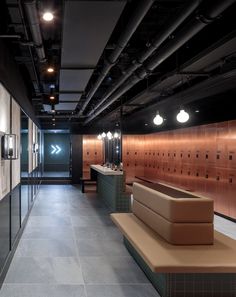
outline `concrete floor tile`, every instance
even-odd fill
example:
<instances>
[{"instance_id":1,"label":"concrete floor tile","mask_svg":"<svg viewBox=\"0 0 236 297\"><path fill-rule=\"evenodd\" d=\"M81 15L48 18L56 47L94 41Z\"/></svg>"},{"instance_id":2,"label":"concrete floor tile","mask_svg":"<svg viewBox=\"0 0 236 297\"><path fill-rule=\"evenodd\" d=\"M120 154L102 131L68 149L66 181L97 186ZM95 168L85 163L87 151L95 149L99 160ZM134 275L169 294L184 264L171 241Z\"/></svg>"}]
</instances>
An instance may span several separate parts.
<instances>
[{"instance_id":1,"label":"concrete floor tile","mask_svg":"<svg viewBox=\"0 0 236 297\"><path fill-rule=\"evenodd\" d=\"M17 257L76 257L77 253L76 245L74 240L72 239L36 239L38 240L30 239L22 239L20 242L15 255Z\"/></svg>"},{"instance_id":2,"label":"concrete floor tile","mask_svg":"<svg viewBox=\"0 0 236 297\"><path fill-rule=\"evenodd\" d=\"M12 285L4 284L0 292L0 297L86 297L84 287L83 285Z\"/></svg>"},{"instance_id":3,"label":"concrete floor tile","mask_svg":"<svg viewBox=\"0 0 236 297\"><path fill-rule=\"evenodd\" d=\"M70 257L66 258L47 258L25 257L21 257L19 258L14 258L6 277L5 283L11 284L9 283L17 284L15 283L28 284L36 283L47 284L84 284L80 264L78 259Z\"/></svg>"},{"instance_id":4,"label":"concrete floor tile","mask_svg":"<svg viewBox=\"0 0 236 297\"><path fill-rule=\"evenodd\" d=\"M160 297L160 296L157 292L153 287L153 286L148 284L146 285L86 285L87 297L140 297Z\"/></svg>"},{"instance_id":5,"label":"concrete floor tile","mask_svg":"<svg viewBox=\"0 0 236 297\"><path fill-rule=\"evenodd\" d=\"M116 283L125 284L136 284L149 283L149 282L144 274L135 262L131 257L81 257L81 262L82 272L84 277L85 283L90 284L118 284Z\"/></svg>"}]
</instances>

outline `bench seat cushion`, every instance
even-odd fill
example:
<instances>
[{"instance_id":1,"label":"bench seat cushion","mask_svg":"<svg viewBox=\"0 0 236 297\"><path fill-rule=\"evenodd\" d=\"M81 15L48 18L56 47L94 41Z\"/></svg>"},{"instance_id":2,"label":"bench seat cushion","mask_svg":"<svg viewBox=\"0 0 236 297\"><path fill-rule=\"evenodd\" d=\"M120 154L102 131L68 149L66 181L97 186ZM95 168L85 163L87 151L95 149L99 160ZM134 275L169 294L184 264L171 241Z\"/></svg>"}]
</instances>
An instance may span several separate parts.
<instances>
[{"instance_id":1,"label":"bench seat cushion","mask_svg":"<svg viewBox=\"0 0 236 297\"><path fill-rule=\"evenodd\" d=\"M133 246L148 265L153 272L168 273L236 273L236 241L218 232L215 232L214 241L214 245L188 245L180 246L172 245L167 242L161 237L156 234L152 229L145 224L133 214L116 213L111 215L112 220L119 228L123 234Z\"/></svg>"},{"instance_id":2,"label":"bench seat cushion","mask_svg":"<svg viewBox=\"0 0 236 297\"><path fill-rule=\"evenodd\" d=\"M198 244L213 244L213 239L214 231L212 223L174 223L167 220L166 219L140 203L134 199L133 204L133 213L146 224L171 244L181 245Z\"/></svg>"},{"instance_id":3,"label":"bench seat cushion","mask_svg":"<svg viewBox=\"0 0 236 297\"><path fill-rule=\"evenodd\" d=\"M211 199L201 197L195 198L172 198L172 197L157 191L149 188L143 185L138 183L134 183L133 188L133 195L134 199L141 203L168 220L172 222L181 223L212 223L214 211L213 210L213 200ZM183 192L183 196L189 194Z\"/></svg>"}]
</instances>

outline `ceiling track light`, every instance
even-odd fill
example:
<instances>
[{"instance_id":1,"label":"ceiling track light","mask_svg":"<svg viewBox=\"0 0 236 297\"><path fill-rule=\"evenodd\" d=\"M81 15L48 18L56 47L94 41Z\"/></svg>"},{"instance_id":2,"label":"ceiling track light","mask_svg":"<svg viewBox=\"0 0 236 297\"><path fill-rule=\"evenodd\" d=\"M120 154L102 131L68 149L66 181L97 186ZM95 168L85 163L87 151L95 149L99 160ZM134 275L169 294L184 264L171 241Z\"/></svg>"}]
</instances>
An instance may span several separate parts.
<instances>
[{"instance_id":1,"label":"ceiling track light","mask_svg":"<svg viewBox=\"0 0 236 297\"><path fill-rule=\"evenodd\" d=\"M164 119L163 119L162 115L161 117L158 111L157 111L156 115L153 120L153 123L158 126L163 124Z\"/></svg>"},{"instance_id":2,"label":"ceiling track light","mask_svg":"<svg viewBox=\"0 0 236 297\"><path fill-rule=\"evenodd\" d=\"M181 109L177 115L176 118L178 122L183 123L187 122L189 119L189 114L183 109Z\"/></svg>"}]
</instances>

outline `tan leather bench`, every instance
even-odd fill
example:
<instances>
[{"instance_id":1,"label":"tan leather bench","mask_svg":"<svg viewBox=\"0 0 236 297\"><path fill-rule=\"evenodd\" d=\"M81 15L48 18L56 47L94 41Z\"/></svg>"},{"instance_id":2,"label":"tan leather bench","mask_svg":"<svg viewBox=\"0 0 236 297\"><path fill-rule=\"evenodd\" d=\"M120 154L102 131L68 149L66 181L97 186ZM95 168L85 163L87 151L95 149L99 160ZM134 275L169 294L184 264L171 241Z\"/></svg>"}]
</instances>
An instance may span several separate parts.
<instances>
[{"instance_id":1,"label":"tan leather bench","mask_svg":"<svg viewBox=\"0 0 236 297\"><path fill-rule=\"evenodd\" d=\"M133 214L115 213L117 214L111 214L111 218L135 249L141 256L153 272L168 273L236 273L236 241L218 232L215 232L214 241L214 245L188 245L178 246L170 244L139 219Z\"/></svg>"},{"instance_id":2,"label":"tan leather bench","mask_svg":"<svg viewBox=\"0 0 236 297\"><path fill-rule=\"evenodd\" d=\"M196 222L205 223L212 223L213 221L214 210L213 209L213 200L211 199L195 196L187 192L183 191L178 191L172 187L164 187L165 193L161 192L164 186L159 184L157 189L160 188L160 190L158 191L143 185L139 183L134 183L133 187L133 191L134 199L151 209L168 220L172 222L177 222L182 223L187 222L198 223Z\"/></svg>"},{"instance_id":3,"label":"tan leather bench","mask_svg":"<svg viewBox=\"0 0 236 297\"><path fill-rule=\"evenodd\" d=\"M132 210L135 216L137 217L171 244L181 245L196 244L213 244L213 233L214 229L213 224L213 200L192 195L191 193L185 192L159 184L151 185L152 189L147 184L134 183L133 188L133 205Z\"/></svg>"},{"instance_id":4,"label":"tan leather bench","mask_svg":"<svg viewBox=\"0 0 236 297\"><path fill-rule=\"evenodd\" d=\"M213 244L213 223L174 223L167 220L163 217L146 207L142 204L135 200L134 199L133 206L133 213L140 219L161 236L170 243L178 245L189 244Z\"/></svg>"}]
</instances>

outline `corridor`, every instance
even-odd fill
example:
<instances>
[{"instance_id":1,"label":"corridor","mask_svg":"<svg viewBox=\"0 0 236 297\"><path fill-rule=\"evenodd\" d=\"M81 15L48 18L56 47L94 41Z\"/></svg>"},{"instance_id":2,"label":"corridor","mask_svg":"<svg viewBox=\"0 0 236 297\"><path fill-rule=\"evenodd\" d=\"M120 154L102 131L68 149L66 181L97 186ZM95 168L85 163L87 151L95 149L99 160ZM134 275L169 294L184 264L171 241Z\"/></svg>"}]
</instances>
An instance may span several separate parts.
<instances>
[{"instance_id":1,"label":"corridor","mask_svg":"<svg viewBox=\"0 0 236 297\"><path fill-rule=\"evenodd\" d=\"M48 186L41 186L29 219L17 249L0 293L0 297L110 297L155 297L159 296L123 245L122 236L110 220L108 211L97 198L95 193L82 194L79 188L69 185L52 185Z\"/></svg>"}]
</instances>

